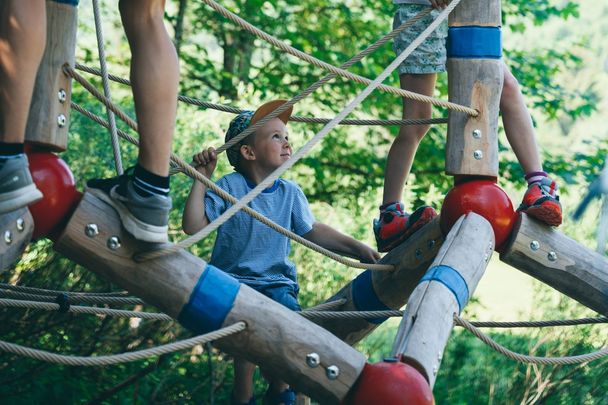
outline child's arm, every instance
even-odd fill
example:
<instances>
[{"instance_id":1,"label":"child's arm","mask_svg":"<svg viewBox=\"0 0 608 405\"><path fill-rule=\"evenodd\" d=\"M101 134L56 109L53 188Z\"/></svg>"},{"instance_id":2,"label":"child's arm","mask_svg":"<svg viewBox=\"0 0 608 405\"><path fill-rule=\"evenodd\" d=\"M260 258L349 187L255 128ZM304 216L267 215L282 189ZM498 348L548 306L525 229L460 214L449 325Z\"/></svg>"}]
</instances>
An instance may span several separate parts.
<instances>
[{"instance_id":1,"label":"child's arm","mask_svg":"<svg viewBox=\"0 0 608 405\"><path fill-rule=\"evenodd\" d=\"M325 248L334 252L339 253L356 258L365 263L373 263L380 259L380 254L369 246L353 238L342 233L323 223L316 222L313 226L312 230L303 235L304 238Z\"/></svg>"},{"instance_id":2,"label":"child's arm","mask_svg":"<svg viewBox=\"0 0 608 405\"><path fill-rule=\"evenodd\" d=\"M204 198L207 188L205 185L198 181L194 181L184 209L182 220L182 227L185 233L190 235L196 233L209 223L205 211L205 202ZM216 168L217 160L217 156L213 147L211 147L193 156L193 164L199 172L209 179Z\"/></svg>"}]
</instances>

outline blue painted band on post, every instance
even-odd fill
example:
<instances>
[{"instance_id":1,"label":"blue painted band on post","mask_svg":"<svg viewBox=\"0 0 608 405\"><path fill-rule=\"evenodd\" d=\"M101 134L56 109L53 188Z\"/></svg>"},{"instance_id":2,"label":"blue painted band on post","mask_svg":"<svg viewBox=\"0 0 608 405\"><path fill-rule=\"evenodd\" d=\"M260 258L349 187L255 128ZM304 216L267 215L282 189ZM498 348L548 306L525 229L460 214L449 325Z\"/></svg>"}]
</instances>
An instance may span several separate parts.
<instances>
[{"instance_id":1,"label":"blue painted band on post","mask_svg":"<svg viewBox=\"0 0 608 405\"><path fill-rule=\"evenodd\" d=\"M459 305L459 313L460 313L469 300L469 291L468 286L465 280L459 272L453 268L445 265L431 267L419 282L420 283L427 281L436 281L441 283L453 293Z\"/></svg>"},{"instance_id":2,"label":"blue painted band on post","mask_svg":"<svg viewBox=\"0 0 608 405\"><path fill-rule=\"evenodd\" d=\"M194 333L201 334L213 331L219 329L223 324L226 317L232 308L235 299L238 293L241 284L235 279L219 269L213 266L208 264L203 272L191 294L189 301L183 308L178 317L178 321L185 327Z\"/></svg>"},{"instance_id":3,"label":"blue painted band on post","mask_svg":"<svg viewBox=\"0 0 608 405\"><path fill-rule=\"evenodd\" d=\"M354 279L351 285L351 289L353 300L353 304L358 311L377 311L390 310L391 308L387 307L378 297L373 287L372 278L372 273L370 270L366 270ZM368 322L375 324L380 324L389 318L377 318L367 319Z\"/></svg>"},{"instance_id":4,"label":"blue painted band on post","mask_svg":"<svg viewBox=\"0 0 608 405\"><path fill-rule=\"evenodd\" d=\"M79 2L79 0L52 0L53 2L58 3L70 5L74 6L78 6Z\"/></svg>"},{"instance_id":5,"label":"blue painted band on post","mask_svg":"<svg viewBox=\"0 0 608 405\"><path fill-rule=\"evenodd\" d=\"M450 27L448 31L447 48L447 57L452 58L489 59L500 59L502 55L501 32L500 27L490 27L467 26L463 27Z\"/></svg>"}]
</instances>

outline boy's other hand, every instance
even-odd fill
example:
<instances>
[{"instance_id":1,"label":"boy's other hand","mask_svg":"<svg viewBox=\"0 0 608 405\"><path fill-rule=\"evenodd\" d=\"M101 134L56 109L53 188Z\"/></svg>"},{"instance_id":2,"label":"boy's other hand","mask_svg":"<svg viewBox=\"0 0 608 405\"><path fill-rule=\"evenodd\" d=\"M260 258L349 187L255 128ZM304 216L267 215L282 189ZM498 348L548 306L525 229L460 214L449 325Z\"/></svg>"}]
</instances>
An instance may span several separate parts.
<instances>
[{"instance_id":1,"label":"boy's other hand","mask_svg":"<svg viewBox=\"0 0 608 405\"><path fill-rule=\"evenodd\" d=\"M217 163L217 155L213 147L209 147L209 148L198 153L193 156L192 160L193 160L192 164L195 168L195 169L206 177L210 178L214 171L216 167Z\"/></svg>"},{"instance_id":2,"label":"boy's other hand","mask_svg":"<svg viewBox=\"0 0 608 405\"><path fill-rule=\"evenodd\" d=\"M362 263L376 263L381 257L379 253L375 250L368 246L364 244L363 245L359 254L359 258Z\"/></svg>"},{"instance_id":3,"label":"boy's other hand","mask_svg":"<svg viewBox=\"0 0 608 405\"><path fill-rule=\"evenodd\" d=\"M452 0L430 0L431 4L434 9L440 10L444 9L448 6L451 1Z\"/></svg>"}]
</instances>

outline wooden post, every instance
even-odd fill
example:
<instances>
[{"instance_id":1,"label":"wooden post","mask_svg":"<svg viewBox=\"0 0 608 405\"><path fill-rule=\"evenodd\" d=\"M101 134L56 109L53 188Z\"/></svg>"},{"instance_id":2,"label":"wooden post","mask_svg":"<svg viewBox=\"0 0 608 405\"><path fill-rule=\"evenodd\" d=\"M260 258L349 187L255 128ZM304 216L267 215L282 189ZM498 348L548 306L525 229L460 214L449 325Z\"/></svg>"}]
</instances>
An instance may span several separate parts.
<instances>
[{"instance_id":1,"label":"wooden post","mask_svg":"<svg viewBox=\"0 0 608 405\"><path fill-rule=\"evenodd\" d=\"M30 241L34 230L34 225L32 216L27 208L23 208L0 216L0 273L10 267L16 260L20 258L23 251Z\"/></svg>"},{"instance_id":2,"label":"wooden post","mask_svg":"<svg viewBox=\"0 0 608 405\"><path fill-rule=\"evenodd\" d=\"M500 257L502 261L543 282L603 315L608 317L608 261L605 257L564 235L555 229L540 223L525 214L521 214L513 229L514 236Z\"/></svg>"},{"instance_id":3,"label":"wooden post","mask_svg":"<svg viewBox=\"0 0 608 405\"><path fill-rule=\"evenodd\" d=\"M141 252L146 245L136 241L123 231L116 213L111 207L88 192L84 197L55 246L60 253L126 289L175 318L195 333L202 333L241 321L247 322L247 330L217 342L218 346L230 354L242 357L279 376L297 389L324 403L338 403L344 399L365 365L364 356L325 330L232 278L199 258L183 251L140 264L131 260L134 253ZM317 364L307 359L311 356L319 358Z\"/></svg>"},{"instance_id":4,"label":"wooden post","mask_svg":"<svg viewBox=\"0 0 608 405\"><path fill-rule=\"evenodd\" d=\"M494 234L490 223L484 218L474 213L470 213L460 218L450 232L431 266L410 297L391 354L416 367L433 387L446 343L453 327L453 314L460 313L474 292L479 281L484 273L494 248Z\"/></svg>"},{"instance_id":5,"label":"wooden post","mask_svg":"<svg viewBox=\"0 0 608 405\"><path fill-rule=\"evenodd\" d=\"M77 8L78 0L60 1L46 1L47 22L47 34L45 52L37 74L26 130L26 141L36 144L55 151L64 151L67 147L67 140L70 112L71 88L71 79L63 73L62 66L67 63L73 67L74 61L77 26Z\"/></svg>"},{"instance_id":6,"label":"wooden post","mask_svg":"<svg viewBox=\"0 0 608 405\"><path fill-rule=\"evenodd\" d=\"M466 175L498 177L498 157L497 124L500 96L502 90L504 74L501 58L500 29L501 19L500 0L466 1L459 4L449 16L448 53L447 63L449 100L479 110L479 115L473 118L467 114L450 110L449 115L446 154L446 173L453 175Z\"/></svg>"},{"instance_id":7,"label":"wooden post","mask_svg":"<svg viewBox=\"0 0 608 405\"><path fill-rule=\"evenodd\" d=\"M439 224L439 218L436 218L382 258L380 263L396 265L396 271L375 271L367 270L325 302L347 299L345 303L335 310L343 311L399 309L403 307L411 293L427 270L429 265L439 250L444 239ZM387 318L375 319L377 320L355 319L333 319L329 320L319 319L313 321L351 345L356 343L371 332Z\"/></svg>"}]
</instances>

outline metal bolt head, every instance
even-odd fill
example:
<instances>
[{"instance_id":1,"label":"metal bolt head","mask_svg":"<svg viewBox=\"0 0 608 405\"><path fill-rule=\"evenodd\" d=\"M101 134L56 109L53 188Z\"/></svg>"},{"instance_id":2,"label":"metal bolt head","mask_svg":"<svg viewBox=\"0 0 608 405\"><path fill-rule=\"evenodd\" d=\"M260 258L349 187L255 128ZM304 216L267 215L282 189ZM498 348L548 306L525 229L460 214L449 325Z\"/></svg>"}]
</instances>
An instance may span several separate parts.
<instances>
[{"instance_id":1,"label":"metal bolt head","mask_svg":"<svg viewBox=\"0 0 608 405\"><path fill-rule=\"evenodd\" d=\"M13 236L11 231L10 230L6 230L4 234L4 240L6 244L11 244L13 240Z\"/></svg>"},{"instance_id":2,"label":"metal bolt head","mask_svg":"<svg viewBox=\"0 0 608 405\"><path fill-rule=\"evenodd\" d=\"M415 254L415 256L419 261L422 257L422 253L421 249L416 249Z\"/></svg>"},{"instance_id":3,"label":"metal bolt head","mask_svg":"<svg viewBox=\"0 0 608 405\"><path fill-rule=\"evenodd\" d=\"M61 114L57 116L57 123L60 128L66 127L65 126L67 122L66 116L63 114Z\"/></svg>"},{"instance_id":4,"label":"metal bolt head","mask_svg":"<svg viewBox=\"0 0 608 405\"><path fill-rule=\"evenodd\" d=\"M435 240L431 239L432 240L428 240L427 243L428 249L433 249L435 245Z\"/></svg>"},{"instance_id":5,"label":"metal bolt head","mask_svg":"<svg viewBox=\"0 0 608 405\"><path fill-rule=\"evenodd\" d=\"M309 367L314 368L320 365L320 357L318 354L313 352L314 353L311 353L307 354L306 358L306 362Z\"/></svg>"},{"instance_id":6,"label":"metal bolt head","mask_svg":"<svg viewBox=\"0 0 608 405\"><path fill-rule=\"evenodd\" d=\"M434 376L435 375L436 375L438 371L438 367L436 366L434 366L432 370Z\"/></svg>"},{"instance_id":7,"label":"metal bolt head","mask_svg":"<svg viewBox=\"0 0 608 405\"><path fill-rule=\"evenodd\" d=\"M478 139L480 139L482 135L482 134L481 130L477 129L476 129L472 131L472 134L473 138Z\"/></svg>"},{"instance_id":8,"label":"metal bolt head","mask_svg":"<svg viewBox=\"0 0 608 405\"><path fill-rule=\"evenodd\" d=\"M534 240L530 242L530 248L532 251L536 251L539 250L540 246L540 243L538 241Z\"/></svg>"},{"instance_id":9,"label":"metal bolt head","mask_svg":"<svg viewBox=\"0 0 608 405\"><path fill-rule=\"evenodd\" d=\"M557 256L556 252L552 251L550 251L547 256L548 260L551 261L555 261L557 260Z\"/></svg>"},{"instance_id":10,"label":"metal bolt head","mask_svg":"<svg viewBox=\"0 0 608 405\"><path fill-rule=\"evenodd\" d=\"M60 89L57 94L57 95L59 102L63 104L67 99L67 95L64 89Z\"/></svg>"},{"instance_id":11,"label":"metal bolt head","mask_svg":"<svg viewBox=\"0 0 608 405\"><path fill-rule=\"evenodd\" d=\"M335 365L331 365L327 367L326 371L326 375L328 379L333 380L337 379L339 376L340 372L339 368Z\"/></svg>"},{"instance_id":12,"label":"metal bolt head","mask_svg":"<svg viewBox=\"0 0 608 405\"><path fill-rule=\"evenodd\" d=\"M112 250L116 250L120 248L121 247L121 243L119 238L117 236L113 236L107 239L107 247Z\"/></svg>"},{"instance_id":13,"label":"metal bolt head","mask_svg":"<svg viewBox=\"0 0 608 405\"><path fill-rule=\"evenodd\" d=\"M25 222L23 218L18 218L16 222L17 230L21 232L23 232L25 228Z\"/></svg>"},{"instance_id":14,"label":"metal bolt head","mask_svg":"<svg viewBox=\"0 0 608 405\"><path fill-rule=\"evenodd\" d=\"M86 236L91 237L91 238L94 237L99 234L99 230L97 225L93 223L90 223L85 226L85 232Z\"/></svg>"},{"instance_id":15,"label":"metal bolt head","mask_svg":"<svg viewBox=\"0 0 608 405\"><path fill-rule=\"evenodd\" d=\"M473 153L473 157L477 160L481 160L483 157L483 152L480 150L475 150Z\"/></svg>"}]
</instances>

